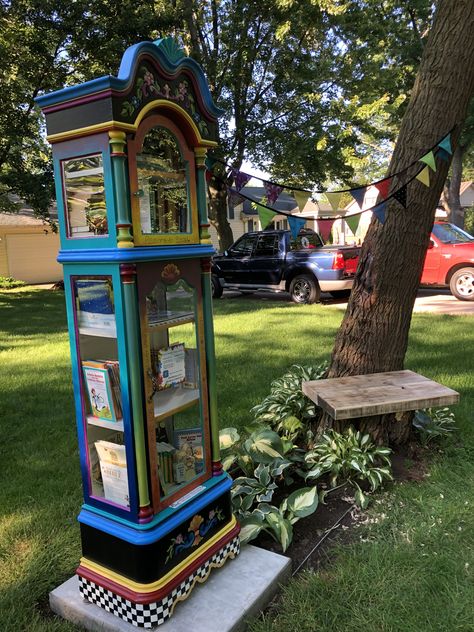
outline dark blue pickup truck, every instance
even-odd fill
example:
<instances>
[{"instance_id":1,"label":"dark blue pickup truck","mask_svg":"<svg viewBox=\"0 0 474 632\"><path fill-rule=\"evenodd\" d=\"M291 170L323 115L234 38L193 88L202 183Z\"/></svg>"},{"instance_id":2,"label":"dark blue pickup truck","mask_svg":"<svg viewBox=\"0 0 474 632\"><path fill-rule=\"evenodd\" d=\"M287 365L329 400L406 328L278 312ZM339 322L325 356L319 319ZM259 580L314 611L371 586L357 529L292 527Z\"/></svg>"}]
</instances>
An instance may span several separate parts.
<instances>
[{"instance_id":1,"label":"dark blue pickup truck","mask_svg":"<svg viewBox=\"0 0 474 632\"><path fill-rule=\"evenodd\" d=\"M267 230L260 232L253 232L245 234L223 253L213 257L212 274L213 297L218 298L222 295L224 289L237 289L241 291L252 291L260 289L289 292L293 301L299 303L313 303L318 301L322 291L331 293L335 297L349 295L357 265L360 248L355 246L324 246L318 234L312 231L301 231L296 239L292 238L290 231L282 230Z\"/></svg>"}]
</instances>

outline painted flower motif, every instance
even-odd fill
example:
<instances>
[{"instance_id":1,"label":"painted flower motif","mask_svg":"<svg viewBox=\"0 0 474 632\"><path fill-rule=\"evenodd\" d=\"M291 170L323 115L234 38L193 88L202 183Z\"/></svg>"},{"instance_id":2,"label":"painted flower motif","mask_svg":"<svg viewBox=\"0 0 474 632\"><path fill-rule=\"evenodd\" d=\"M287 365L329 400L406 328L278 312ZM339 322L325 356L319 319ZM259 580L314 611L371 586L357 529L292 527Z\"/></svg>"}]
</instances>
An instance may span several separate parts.
<instances>
[{"instance_id":1,"label":"painted flower motif","mask_svg":"<svg viewBox=\"0 0 474 632\"><path fill-rule=\"evenodd\" d=\"M144 82L149 86L151 86L152 85L154 81L154 77L152 73L150 71L146 71L144 77Z\"/></svg>"},{"instance_id":2,"label":"painted flower motif","mask_svg":"<svg viewBox=\"0 0 474 632\"><path fill-rule=\"evenodd\" d=\"M178 91L180 95L184 98L184 96L187 92L187 87L186 83L182 82L180 82L178 87Z\"/></svg>"},{"instance_id":3,"label":"painted flower motif","mask_svg":"<svg viewBox=\"0 0 474 632\"><path fill-rule=\"evenodd\" d=\"M164 282L168 284L172 284L178 279L180 275L180 271L178 267L174 264L171 263L166 265L162 272L161 277Z\"/></svg>"},{"instance_id":4,"label":"painted flower motif","mask_svg":"<svg viewBox=\"0 0 474 632\"><path fill-rule=\"evenodd\" d=\"M165 98L169 99L170 97L170 88L168 84L164 84L166 85L163 88L163 93L165 97Z\"/></svg>"},{"instance_id":5,"label":"painted flower motif","mask_svg":"<svg viewBox=\"0 0 474 632\"><path fill-rule=\"evenodd\" d=\"M134 95L131 99L131 101L133 105L135 108L139 106L140 102L138 98L135 96Z\"/></svg>"},{"instance_id":6,"label":"painted flower motif","mask_svg":"<svg viewBox=\"0 0 474 632\"><path fill-rule=\"evenodd\" d=\"M201 118L198 112L194 112L192 116L192 117L195 121L199 123L199 122L201 119Z\"/></svg>"},{"instance_id":7,"label":"painted flower motif","mask_svg":"<svg viewBox=\"0 0 474 632\"><path fill-rule=\"evenodd\" d=\"M176 544L182 544L184 542L184 538L182 534L178 534L175 539L174 542Z\"/></svg>"},{"instance_id":8,"label":"painted flower motif","mask_svg":"<svg viewBox=\"0 0 474 632\"><path fill-rule=\"evenodd\" d=\"M203 539L200 535L199 532L195 532L195 538L193 542L193 547L198 545L202 540Z\"/></svg>"},{"instance_id":9,"label":"painted flower motif","mask_svg":"<svg viewBox=\"0 0 474 632\"><path fill-rule=\"evenodd\" d=\"M198 532L199 530L200 525L204 522L204 519L199 515L195 515L191 521L191 522L188 529L190 531ZM199 533L195 534L198 535L198 534Z\"/></svg>"},{"instance_id":10,"label":"painted flower motif","mask_svg":"<svg viewBox=\"0 0 474 632\"><path fill-rule=\"evenodd\" d=\"M215 511L213 510L212 509L209 513L209 520L212 520L213 519L215 515Z\"/></svg>"}]
</instances>

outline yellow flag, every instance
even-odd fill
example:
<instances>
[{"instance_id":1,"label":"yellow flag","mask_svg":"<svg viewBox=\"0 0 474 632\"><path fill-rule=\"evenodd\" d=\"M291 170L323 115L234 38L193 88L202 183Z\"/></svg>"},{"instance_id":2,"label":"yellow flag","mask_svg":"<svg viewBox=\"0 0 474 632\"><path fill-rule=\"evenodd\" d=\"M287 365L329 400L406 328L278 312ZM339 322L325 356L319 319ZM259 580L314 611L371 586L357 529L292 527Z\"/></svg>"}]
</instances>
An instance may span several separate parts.
<instances>
[{"instance_id":1,"label":"yellow flag","mask_svg":"<svg viewBox=\"0 0 474 632\"><path fill-rule=\"evenodd\" d=\"M429 167L427 165L420 173L416 175L416 178L426 186L429 187L430 185L429 171Z\"/></svg>"},{"instance_id":2,"label":"yellow flag","mask_svg":"<svg viewBox=\"0 0 474 632\"><path fill-rule=\"evenodd\" d=\"M339 209L339 205L342 194L341 192L326 192L325 194L332 208L335 212Z\"/></svg>"}]
</instances>

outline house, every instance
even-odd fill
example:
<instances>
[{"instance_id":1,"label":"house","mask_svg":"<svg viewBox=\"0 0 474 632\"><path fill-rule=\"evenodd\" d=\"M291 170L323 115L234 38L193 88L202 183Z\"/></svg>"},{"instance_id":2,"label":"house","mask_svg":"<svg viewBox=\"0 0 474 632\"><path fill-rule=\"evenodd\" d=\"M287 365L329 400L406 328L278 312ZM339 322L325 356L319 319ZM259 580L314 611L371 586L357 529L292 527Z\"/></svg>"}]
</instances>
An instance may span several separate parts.
<instances>
[{"instance_id":1,"label":"house","mask_svg":"<svg viewBox=\"0 0 474 632\"><path fill-rule=\"evenodd\" d=\"M37 284L55 282L63 278L62 267L57 263L56 259L59 248L59 234L53 233L50 225L34 217L31 211L25 210L18 213L0 213L0 276L10 277L30 283Z\"/></svg>"}]
</instances>

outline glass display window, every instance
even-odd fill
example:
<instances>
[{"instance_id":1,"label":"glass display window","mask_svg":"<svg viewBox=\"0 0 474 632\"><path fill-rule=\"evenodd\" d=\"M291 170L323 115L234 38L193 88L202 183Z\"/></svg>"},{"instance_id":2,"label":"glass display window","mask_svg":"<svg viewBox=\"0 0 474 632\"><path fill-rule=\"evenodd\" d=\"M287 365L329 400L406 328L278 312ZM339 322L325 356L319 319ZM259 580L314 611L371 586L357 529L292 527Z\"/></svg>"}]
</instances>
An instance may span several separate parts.
<instances>
[{"instance_id":1,"label":"glass display window","mask_svg":"<svg viewBox=\"0 0 474 632\"><path fill-rule=\"evenodd\" d=\"M153 116L143 122L134 140L129 145L132 198L132 211L134 235L135 241L140 244L165 243L190 243L197 242L198 229L194 155L182 134L170 121L161 116Z\"/></svg>"},{"instance_id":2,"label":"glass display window","mask_svg":"<svg viewBox=\"0 0 474 632\"><path fill-rule=\"evenodd\" d=\"M155 506L167 506L194 488L210 474L210 453L208 423L208 405L205 388L206 378L201 298L198 286L199 274L189 280L176 264L170 263L155 267L155 276L151 277L151 268L144 263L144 283L139 273L139 289L141 308L142 342L147 408L148 435L151 469L155 474L152 487ZM191 267L188 261L179 265L185 268Z\"/></svg>"},{"instance_id":3,"label":"glass display window","mask_svg":"<svg viewBox=\"0 0 474 632\"><path fill-rule=\"evenodd\" d=\"M106 206L103 162L101 153L82 157L68 159L62 161L67 234L68 238L76 238L96 236L108 236L107 210Z\"/></svg>"},{"instance_id":4,"label":"glass display window","mask_svg":"<svg viewBox=\"0 0 474 632\"><path fill-rule=\"evenodd\" d=\"M94 499L107 502L126 509L130 508L129 486L127 460L125 446L120 370L118 358L117 332L113 286L111 276L73 276L72 281L79 364L88 478L89 494Z\"/></svg>"}]
</instances>

